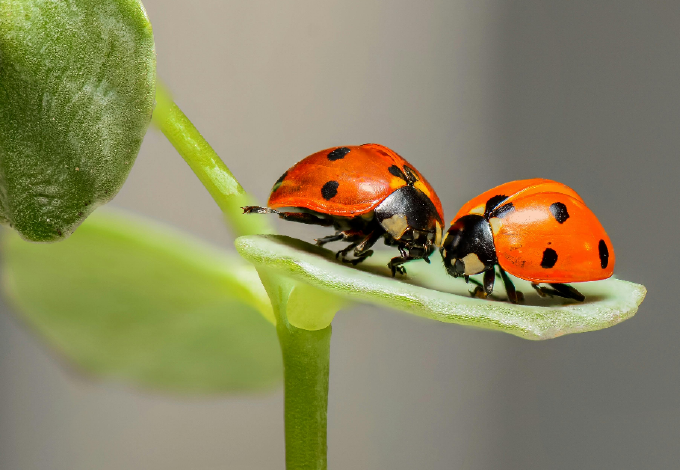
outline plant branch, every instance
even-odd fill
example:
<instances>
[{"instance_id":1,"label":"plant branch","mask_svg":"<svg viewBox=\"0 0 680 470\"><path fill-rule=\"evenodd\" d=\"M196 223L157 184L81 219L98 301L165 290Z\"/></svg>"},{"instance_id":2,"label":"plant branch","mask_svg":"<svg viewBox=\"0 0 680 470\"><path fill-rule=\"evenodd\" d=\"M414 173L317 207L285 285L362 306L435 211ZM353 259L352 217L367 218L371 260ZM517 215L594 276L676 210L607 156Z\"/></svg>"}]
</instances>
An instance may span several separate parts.
<instances>
[{"instance_id":1,"label":"plant branch","mask_svg":"<svg viewBox=\"0 0 680 470\"><path fill-rule=\"evenodd\" d=\"M278 335L282 351L284 366L284 386L286 465L287 470L325 470L327 466L327 414L329 379L329 370L331 326L315 331L299 329L289 324L279 322L277 328Z\"/></svg>"},{"instance_id":2,"label":"plant branch","mask_svg":"<svg viewBox=\"0 0 680 470\"><path fill-rule=\"evenodd\" d=\"M271 301L276 320L277 332L282 352L284 367L284 399L286 454L286 470L325 470L327 466L327 416L331 326L312 331L294 327L288 320L289 310L310 309L312 305L303 306L290 304L291 295L298 284L290 279L277 275L263 268L258 267L258 272Z\"/></svg>"},{"instance_id":3,"label":"plant branch","mask_svg":"<svg viewBox=\"0 0 680 470\"><path fill-rule=\"evenodd\" d=\"M223 212L230 227L238 235L265 233L273 233L273 229L264 217L243 217L240 207L255 204L254 199L248 195L225 164L188 118L173 101L171 95L161 82L157 79L156 90L156 106L153 116L153 122L161 131L180 154L208 191Z\"/></svg>"}]
</instances>

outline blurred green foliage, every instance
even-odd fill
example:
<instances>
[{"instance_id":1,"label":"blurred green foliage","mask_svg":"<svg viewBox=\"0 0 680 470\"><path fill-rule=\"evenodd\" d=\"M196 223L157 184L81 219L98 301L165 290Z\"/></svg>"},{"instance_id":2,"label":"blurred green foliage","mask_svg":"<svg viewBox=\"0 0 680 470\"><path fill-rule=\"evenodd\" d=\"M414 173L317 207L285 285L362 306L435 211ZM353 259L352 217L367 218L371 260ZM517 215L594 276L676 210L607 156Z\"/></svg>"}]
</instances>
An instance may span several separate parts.
<instances>
[{"instance_id":1,"label":"blurred green foliage","mask_svg":"<svg viewBox=\"0 0 680 470\"><path fill-rule=\"evenodd\" d=\"M118 213L105 211L95 213L68 239L57 244L26 243L10 230L3 234L3 288L26 322L55 349L90 374L147 388L184 393L238 392L272 388L282 380L281 359L270 303L254 268L239 257L210 247L158 225Z\"/></svg>"}]
</instances>

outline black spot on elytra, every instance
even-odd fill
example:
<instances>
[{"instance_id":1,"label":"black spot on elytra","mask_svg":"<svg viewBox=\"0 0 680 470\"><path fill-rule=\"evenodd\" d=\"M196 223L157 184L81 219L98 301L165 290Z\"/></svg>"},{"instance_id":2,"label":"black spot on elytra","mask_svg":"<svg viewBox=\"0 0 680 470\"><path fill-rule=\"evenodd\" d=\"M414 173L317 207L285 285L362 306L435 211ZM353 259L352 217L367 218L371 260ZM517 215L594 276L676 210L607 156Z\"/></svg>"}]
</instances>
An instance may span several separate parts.
<instances>
[{"instance_id":1,"label":"black spot on elytra","mask_svg":"<svg viewBox=\"0 0 680 470\"><path fill-rule=\"evenodd\" d=\"M322 197L327 200L331 199L337 195L337 190L340 184L336 181L329 181L324 184L321 190Z\"/></svg>"},{"instance_id":2,"label":"black spot on elytra","mask_svg":"<svg viewBox=\"0 0 680 470\"><path fill-rule=\"evenodd\" d=\"M406 176L400 168L396 165L393 165L388 168L389 173L395 176L404 180L404 181L408 181Z\"/></svg>"},{"instance_id":3,"label":"black spot on elytra","mask_svg":"<svg viewBox=\"0 0 680 470\"><path fill-rule=\"evenodd\" d=\"M490 198L487 202L485 208L484 217L488 219L492 211L497 207L505 200L509 197L508 196L502 195L497 195Z\"/></svg>"},{"instance_id":4,"label":"black spot on elytra","mask_svg":"<svg viewBox=\"0 0 680 470\"><path fill-rule=\"evenodd\" d=\"M556 251L550 248L546 248L543 253L543 257L541 263L541 267L546 269L554 267L558 258Z\"/></svg>"},{"instance_id":5,"label":"black spot on elytra","mask_svg":"<svg viewBox=\"0 0 680 470\"><path fill-rule=\"evenodd\" d=\"M604 269L608 266L608 262L609 254L608 248L604 240L600 240L598 246L599 252L599 256L601 263L601 268Z\"/></svg>"},{"instance_id":6,"label":"black spot on elytra","mask_svg":"<svg viewBox=\"0 0 680 470\"><path fill-rule=\"evenodd\" d=\"M330 152L327 156L328 160L333 161L340 160L338 159L343 159L350 151L350 149L346 147L340 147Z\"/></svg>"},{"instance_id":7,"label":"black spot on elytra","mask_svg":"<svg viewBox=\"0 0 680 470\"><path fill-rule=\"evenodd\" d=\"M508 203L501 206L497 209L493 211L493 217L503 218L504 217L515 210L514 206L511 201Z\"/></svg>"},{"instance_id":8,"label":"black spot on elytra","mask_svg":"<svg viewBox=\"0 0 680 470\"><path fill-rule=\"evenodd\" d=\"M551 204L549 209L552 214L558 223L562 224L569 218L569 214L566 207L563 203L559 202L554 202L556 203Z\"/></svg>"}]
</instances>

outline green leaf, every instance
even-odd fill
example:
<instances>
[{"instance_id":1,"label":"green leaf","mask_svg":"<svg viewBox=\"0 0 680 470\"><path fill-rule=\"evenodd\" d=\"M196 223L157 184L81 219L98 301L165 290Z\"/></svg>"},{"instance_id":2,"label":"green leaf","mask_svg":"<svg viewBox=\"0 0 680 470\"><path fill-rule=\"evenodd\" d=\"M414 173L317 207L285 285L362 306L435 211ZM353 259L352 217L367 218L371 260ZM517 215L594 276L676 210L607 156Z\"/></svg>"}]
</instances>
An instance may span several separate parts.
<instances>
[{"instance_id":1,"label":"green leaf","mask_svg":"<svg viewBox=\"0 0 680 470\"><path fill-rule=\"evenodd\" d=\"M51 241L66 237L99 205L112 199L124 182L134 162L152 115L155 83L155 52L151 26L141 3L136 0L3 0L0 4L0 222L11 224L26 240Z\"/></svg>"},{"instance_id":2,"label":"green leaf","mask_svg":"<svg viewBox=\"0 0 680 470\"><path fill-rule=\"evenodd\" d=\"M5 231L3 243L3 285L5 293L16 306L21 318L42 335L55 350L73 361L85 371L94 375L143 387L176 392L208 393L270 389L281 380L281 358L270 302L254 268L236 255L217 250L153 224L116 213L94 213L72 237L59 244L37 244L24 241L12 232Z\"/></svg>"},{"instance_id":3,"label":"green leaf","mask_svg":"<svg viewBox=\"0 0 680 470\"><path fill-rule=\"evenodd\" d=\"M583 304L556 298L545 299L538 296L527 282L515 278L517 288L525 293L526 305L514 305L504 301L484 300L470 297L468 287L461 278L455 279L447 275L438 255L433 257L430 265L420 261L407 264L408 276L394 279L385 265L394 252L378 253L357 267L351 267L336 261L333 252L289 237L269 235L239 237L235 242L240 254L258 267L299 281L303 281L317 288L352 299L388 306L419 316L445 322L501 331L533 340L554 338L565 334L597 330L612 326L633 316L647 291L643 286L616 279L578 284L578 288L587 298ZM494 295L501 299L504 295L502 283L497 283Z\"/></svg>"}]
</instances>

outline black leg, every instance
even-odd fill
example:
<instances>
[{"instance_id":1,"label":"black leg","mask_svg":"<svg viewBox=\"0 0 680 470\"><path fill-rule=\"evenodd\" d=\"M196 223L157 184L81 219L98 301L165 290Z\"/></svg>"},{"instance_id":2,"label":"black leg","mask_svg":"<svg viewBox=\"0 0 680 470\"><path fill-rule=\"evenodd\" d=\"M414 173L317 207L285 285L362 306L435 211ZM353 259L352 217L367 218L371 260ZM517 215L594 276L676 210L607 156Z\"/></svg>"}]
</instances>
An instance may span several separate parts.
<instances>
[{"instance_id":1,"label":"black leg","mask_svg":"<svg viewBox=\"0 0 680 470\"><path fill-rule=\"evenodd\" d=\"M385 233L379 230L375 230L372 232L358 244L354 251L354 256L357 258L351 261L355 265L363 261L369 257L373 254L373 250L370 249L380 238Z\"/></svg>"},{"instance_id":2,"label":"black leg","mask_svg":"<svg viewBox=\"0 0 680 470\"><path fill-rule=\"evenodd\" d=\"M495 275L495 269L491 269L484 272L483 280L484 288L485 293L488 295L492 293L494 287Z\"/></svg>"},{"instance_id":3,"label":"black leg","mask_svg":"<svg viewBox=\"0 0 680 470\"><path fill-rule=\"evenodd\" d=\"M360 263L373 254L373 251L369 249L377 242L384 232L375 230L361 240L351 243L345 248L336 253L336 258L340 258L344 262L351 263L355 265ZM347 259L347 255L353 250L354 259Z\"/></svg>"},{"instance_id":4,"label":"black leg","mask_svg":"<svg viewBox=\"0 0 680 470\"><path fill-rule=\"evenodd\" d=\"M406 270L402 265L407 262L413 260L422 258L417 258L406 255L407 256L396 257L392 258L388 264L388 266L391 270L392 274L392 277L395 277L397 272L403 275L406 274Z\"/></svg>"},{"instance_id":5,"label":"black leg","mask_svg":"<svg viewBox=\"0 0 680 470\"><path fill-rule=\"evenodd\" d=\"M345 237L343 232L337 232L333 235L331 235L317 239L315 239L316 245L321 246L325 245L327 243L336 241L341 240Z\"/></svg>"},{"instance_id":6,"label":"black leg","mask_svg":"<svg viewBox=\"0 0 680 470\"><path fill-rule=\"evenodd\" d=\"M505 289L508 296L509 301L514 304L522 303L524 300L524 296L522 292L516 290L514 284L507 274L505 270L499 265L499 271L504 284Z\"/></svg>"},{"instance_id":7,"label":"black leg","mask_svg":"<svg viewBox=\"0 0 680 470\"><path fill-rule=\"evenodd\" d=\"M344 262L350 262L350 261L346 259L347 254L351 252L353 250L358 246L360 242L353 242L348 245L348 246L341 250L336 253L336 259L340 259Z\"/></svg>"},{"instance_id":8,"label":"black leg","mask_svg":"<svg viewBox=\"0 0 680 470\"><path fill-rule=\"evenodd\" d=\"M300 223L324 226L332 226L333 222L332 220L319 217L309 213L287 212L280 212L276 210L268 208L256 206L247 206L242 208L245 214L256 213L261 214L270 213L277 214L282 219Z\"/></svg>"},{"instance_id":9,"label":"black leg","mask_svg":"<svg viewBox=\"0 0 680 470\"><path fill-rule=\"evenodd\" d=\"M539 296L544 297L548 297L549 295L548 293L544 291L544 289L540 287L537 283L533 283L532 281L531 285L538 294Z\"/></svg>"},{"instance_id":10,"label":"black leg","mask_svg":"<svg viewBox=\"0 0 680 470\"><path fill-rule=\"evenodd\" d=\"M585 301L585 296L573 287L567 284L563 284L551 283L550 286L557 291L559 296L566 298L575 300L581 302Z\"/></svg>"},{"instance_id":11,"label":"black leg","mask_svg":"<svg viewBox=\"0 0 680 470\"><path fill-rule=\"evenodd\" d=\"M585 296L570 285L557 283L548 283L552 288L542 287L535 283L532 283L532 287L537 291L539 295L543 297L550 296L557 296L582 302L585 300Z\"/></svg>"}]
</instances>

